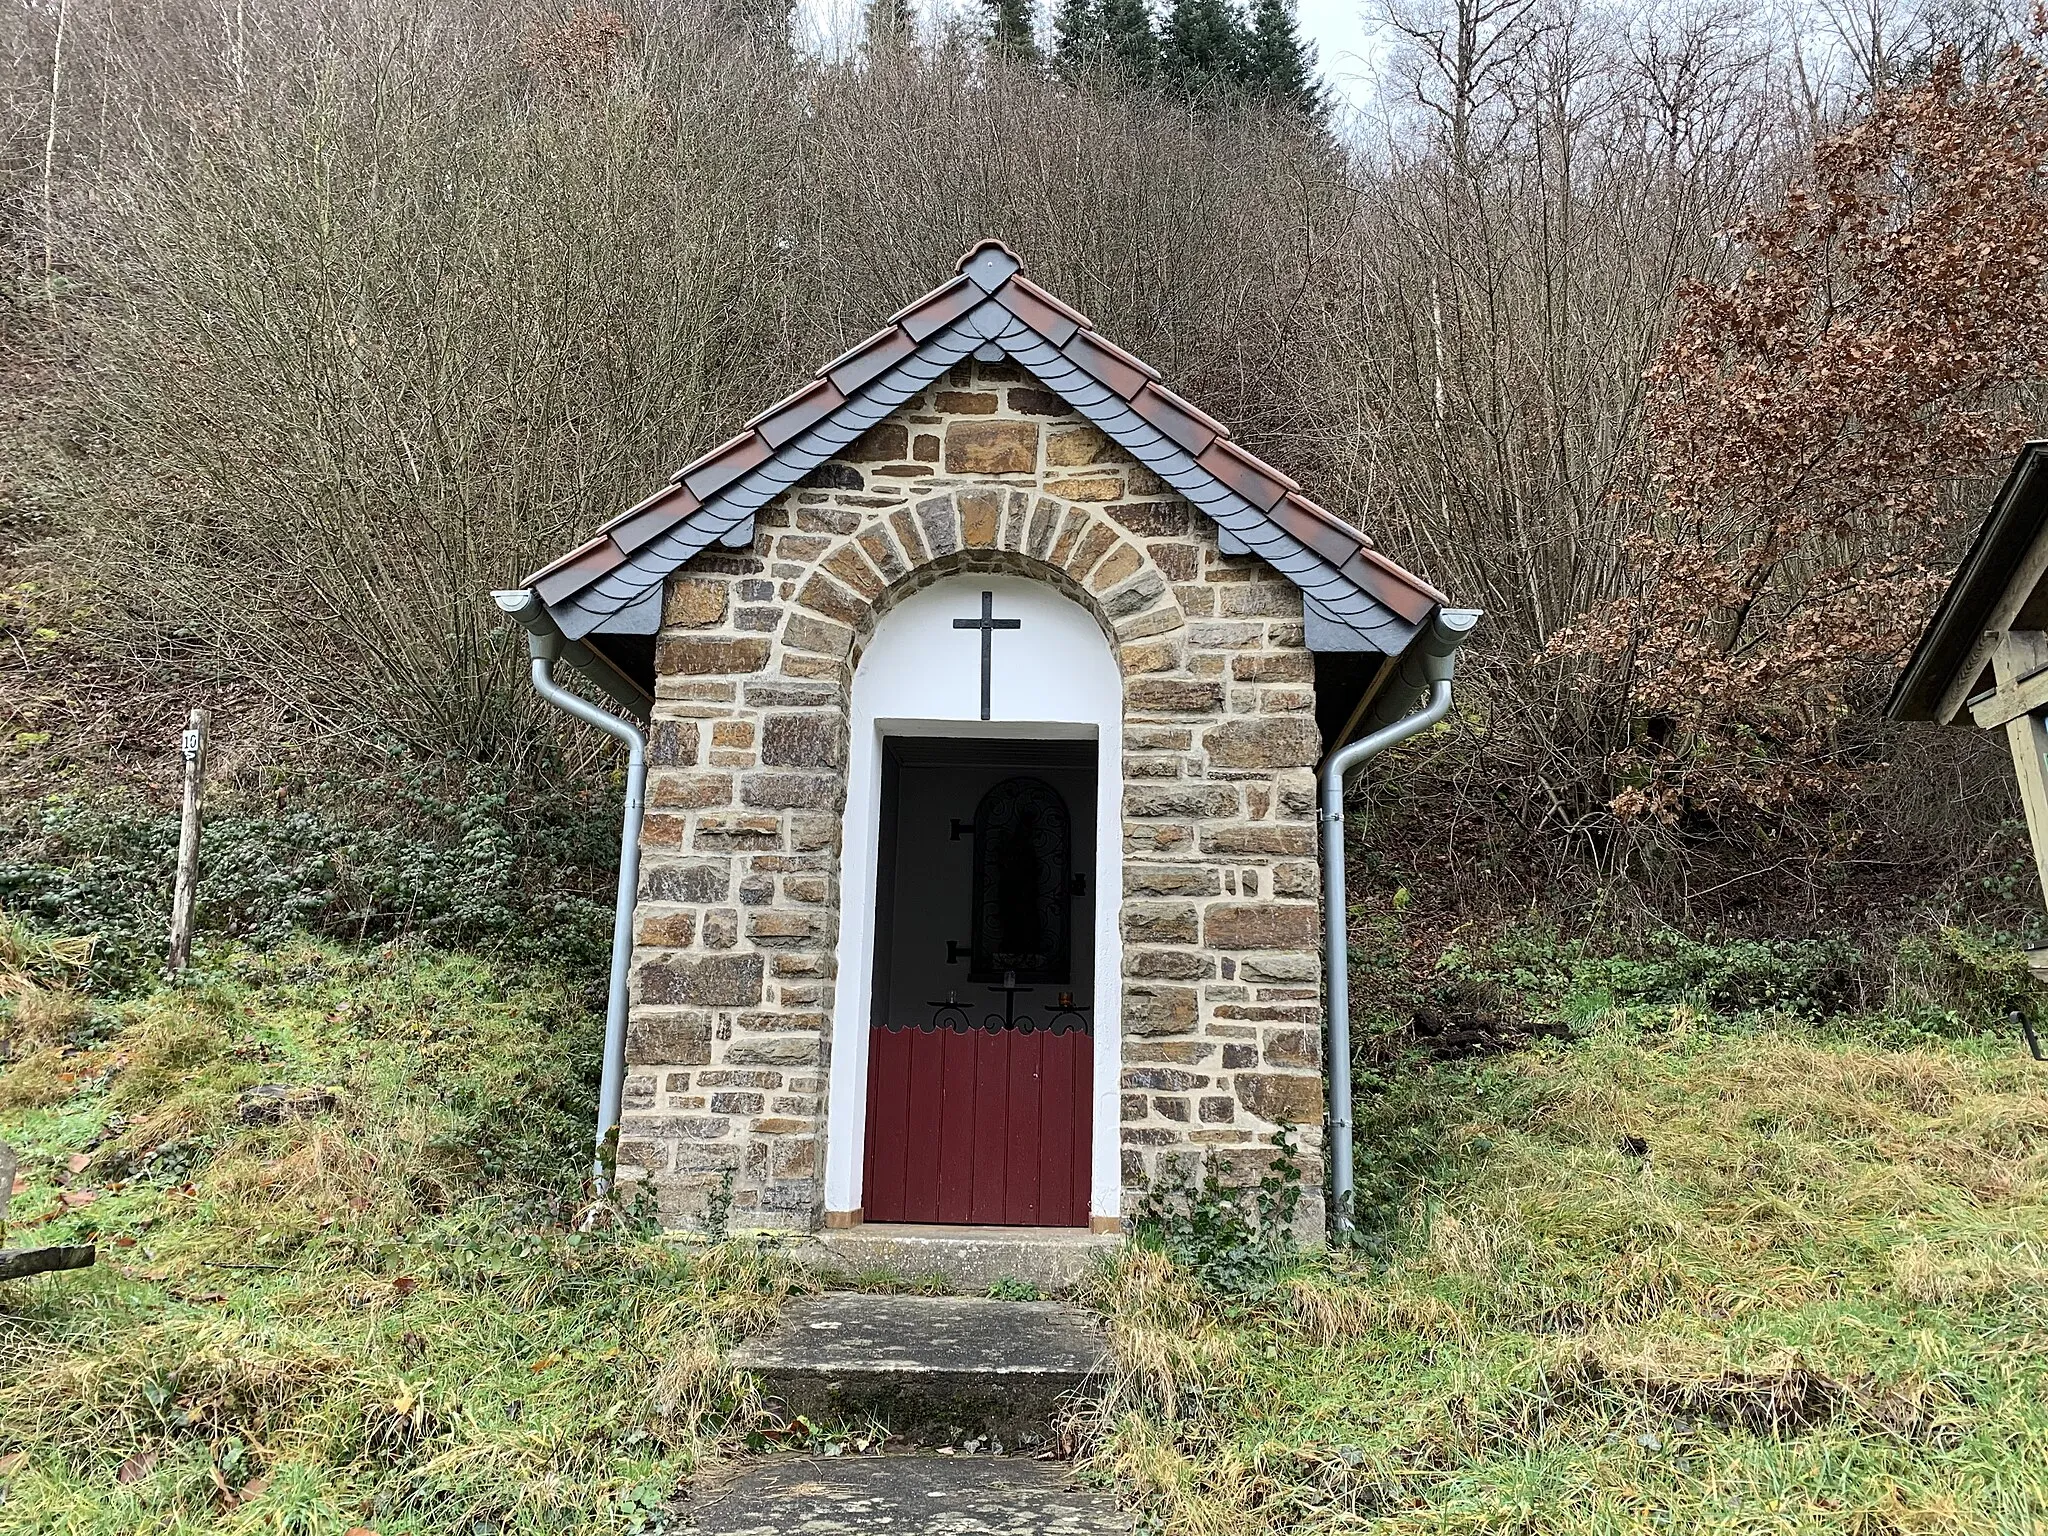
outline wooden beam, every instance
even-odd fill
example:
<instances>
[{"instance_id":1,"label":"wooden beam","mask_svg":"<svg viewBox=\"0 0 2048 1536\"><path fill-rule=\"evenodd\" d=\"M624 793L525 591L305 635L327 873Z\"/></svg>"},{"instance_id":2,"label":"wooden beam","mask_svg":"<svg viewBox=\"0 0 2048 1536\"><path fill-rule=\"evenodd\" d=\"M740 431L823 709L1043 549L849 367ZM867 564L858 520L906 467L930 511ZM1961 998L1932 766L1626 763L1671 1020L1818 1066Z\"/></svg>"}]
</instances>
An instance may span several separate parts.
<instances>
[{"instance_id":1,"label":"wooden beam","mask_svg":"<svg viewBox=\"0 0 2048 1536\"><path fill-rule=\"evenodd\" d=\"M57 1246L41 1249L19 1250L0 1250L0 1280L17 1279L44 1272L81 1269L95 1264L96 1250L91 1246Z\"/></svg>"},{"instance_id":2,"label":"wooden beam","mask_svg":"<svg viewBox=\"0 0 2048 1536\"><path fill-rule=\"evenodd\" d=\"M2044 526L2013 570L1987 620L1986 627L1989 631L2002 632L2010 629L2036 589L2048 575L2048 526Z\"/></svg>"},{"instance_id":3,"label":"wooden beam","mask_svg":"<svg viewBox=\"0 0 2048 1536\"><path fill-rule=\"evenodd\" d=\"M1964 707L1985 667L1990 664L2001 637L1998 631L1986 631L1980 637L1955 673L1935 706L1933 717L1937 723L1946 725L1952 722Z\"/></svg>"},{"instance_id":4,"label":"wooden beam","mask_svg":"<svg viewBox=\"0 0 2048 1536\"><path fill-rule=\"evenodd\" d=\"M2048 722L2039 710L2008 719L2005 725L2044 899L2048 899ZM2048 663L2048 637L2038 632L2020 632L2006 635L1992 658L2001 694L2017 689L2021 681Z\"/></svg>"},{"instance_id":5,"label":"wooden beam","mask_svg":"<svg viewBox=\"0 0 2048 1536\"><path fill-rule=\"evenodd\" d=\"M1960 713L1985 666L1993 660L1996 651L2038 586L2048 577L2048 526L2043 527L2012 571L1988 616L1984 633L1954 675L1934 708L1935 721L1946 725ZM2001 688L2006 681L2001 674Z\"/></svg>"},{"instance_id":6,"label":"wooden beam","mask_svg":"<svg viewBox=\"0 0 2048 1536\"><path fill-rule=\"evenodd\" d=\"M1997 687L1970 700L1968 705L1973 721L1982 729L1997 729L2022 715L2048 707L2048 635L2037 631L2015 631L2001 635L1992 657L1998 679Z\"/></svg>"}]
</instances>

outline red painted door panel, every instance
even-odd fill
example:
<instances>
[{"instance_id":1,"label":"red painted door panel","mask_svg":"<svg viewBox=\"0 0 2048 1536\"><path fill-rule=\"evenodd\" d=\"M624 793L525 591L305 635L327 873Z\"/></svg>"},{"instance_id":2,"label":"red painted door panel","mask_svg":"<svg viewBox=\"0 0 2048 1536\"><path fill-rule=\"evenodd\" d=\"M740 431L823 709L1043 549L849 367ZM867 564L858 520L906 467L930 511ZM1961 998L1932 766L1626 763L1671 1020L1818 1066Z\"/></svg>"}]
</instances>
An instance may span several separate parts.
<instances>
[{"instance_id":1,"label":"red painted door panel","mask_svg":"<svg viewBox=\"0 0 2048 1536\"><path fill-rule=\"evenodd\" d=\"M865 1220L986 1225L1085 1226L1088 1220L1089 1115L1093 1037L1078 1031L1064 1034L875 1028L871 1032L864 1209Z\"/></svg>"}]
</instances>

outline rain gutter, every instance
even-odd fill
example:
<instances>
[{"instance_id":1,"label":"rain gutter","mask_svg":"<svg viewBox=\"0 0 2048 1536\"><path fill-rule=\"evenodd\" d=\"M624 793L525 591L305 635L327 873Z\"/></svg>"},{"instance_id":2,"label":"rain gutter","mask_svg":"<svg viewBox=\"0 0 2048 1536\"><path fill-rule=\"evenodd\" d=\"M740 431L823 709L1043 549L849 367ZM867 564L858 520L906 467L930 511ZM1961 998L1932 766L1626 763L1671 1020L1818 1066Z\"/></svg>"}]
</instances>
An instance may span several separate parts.
<instances>
[{"instance_id":1,"label":"rain gutter","mask_svg":"<svg viewBox=\"0 0 2048 1536\"><path fill-rule=\"evenodd\" d=\"M621 1121L634 909L638 886L639 852L647 767L645 733L638 725L563 688L554 677L555 666L575 645L564 638L536 594L529 589L494 592L499 608L527 630L532 684L537 694L564 712L627 745L628 757L603 1054L596 1122L593 1185L598 1196L609 1194L617 1159L616 1132ZM593 679L606 686L603 675Z\"/></svg>"},{"instance_id":2,"label":"rain gutter","mask_svg":"<svg viewBox=\"0 0 2048 1536\"><path fill-rule=\"evenodd\" d=\"M1355 1187L1352 1123L1349 968L1343 807L1346 778L1369 759L1435 726L1449 714L1457 653L1482 616L1476 610L1443 609L1398 663L1389 687L1375 686L1373 719L1385 719L1395 699L1421 703L1327 754L1319 770L1326 965L1327 1037L1326 1058L1331 1230L1341 1240L1353 1230ZM1364 703L1347 724L1345 735L1355 727Z\"/></svg>"}]
</instances>

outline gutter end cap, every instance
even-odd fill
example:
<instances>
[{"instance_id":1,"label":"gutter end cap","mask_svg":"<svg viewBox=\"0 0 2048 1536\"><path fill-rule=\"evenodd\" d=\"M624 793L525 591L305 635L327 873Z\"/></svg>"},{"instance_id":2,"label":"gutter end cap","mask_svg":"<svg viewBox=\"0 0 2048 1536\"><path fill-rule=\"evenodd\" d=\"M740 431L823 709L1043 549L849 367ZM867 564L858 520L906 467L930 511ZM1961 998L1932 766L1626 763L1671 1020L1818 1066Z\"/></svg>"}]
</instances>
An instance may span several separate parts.
<instances>
[{"instance_id":1,"label":"gutter end cap","mask_svg":"<svg viewBox=\"0 0 2048 1536\"><path fill-rule=\"evenodd\" d=\"M562 654L567 641L535 591L528 589L494 590L491 594L500 610L526 630L529 653L533 660L553 664Z\"/></svg>"},{"instance_id":2,"label":"gutter end cap","mask_svg":"<svg viewBox=\"0 0 2048 1536\"><path fill-rule=\"evenodd\" d=\"M1424 678L1430 683L1452 680L1459 648L1471 637L1483 615L1482 609L1439 609L1433 622L1429 639L1422 648L1421 667Z\"/></svg>"}]
</instances>

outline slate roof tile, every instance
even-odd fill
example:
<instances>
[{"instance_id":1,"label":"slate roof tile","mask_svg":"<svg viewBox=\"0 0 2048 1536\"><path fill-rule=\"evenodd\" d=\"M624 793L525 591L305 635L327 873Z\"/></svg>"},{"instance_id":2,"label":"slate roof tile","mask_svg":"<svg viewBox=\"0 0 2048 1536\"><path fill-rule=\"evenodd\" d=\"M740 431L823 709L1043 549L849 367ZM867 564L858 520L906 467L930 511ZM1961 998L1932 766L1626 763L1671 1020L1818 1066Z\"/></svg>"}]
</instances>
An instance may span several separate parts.
<instances>
[{"instance_id":1,"label":"slate roof tile","mask_svg":"<svg viewBox=\"0 0 2048 1536\"><path fill-rule=\"evenodd\" d=\"M1020 272L1021 262L1002 241L985 238L965 253L956 264L956 271L990 294Z\"/></svg>"},{"instance_id":2,"label":"slate roof tile","mask_svg":"<svg viewBox=\"0 0 2048 1536\"><path fill-rule=\"evenodd\" d=\"M1231 441L1228 428L1164 385L1157 370L1100 335L1086 316L1023 276L1014 253L997 241L983 241L960 258L957 276L897 312L888 325L819 369L814 379L749 421L742 433L686 466L663 489L606 524L599 534L533 574L527 581L550 606L577 595L760 466L854 400L866 386L915 356L922 341L941 332L991 297L1026 327L1115 394L1223 486L1244 499L1365 592L1410 623L1419 623L1446 598L1431 586L1374 550L1364 534L1305 497L1296 481Z\"/></svg>"}]
</instances>

